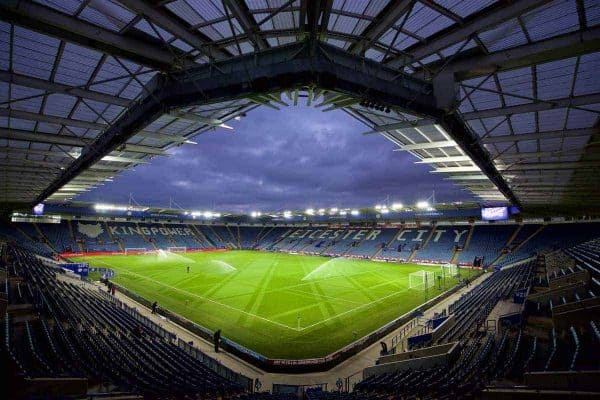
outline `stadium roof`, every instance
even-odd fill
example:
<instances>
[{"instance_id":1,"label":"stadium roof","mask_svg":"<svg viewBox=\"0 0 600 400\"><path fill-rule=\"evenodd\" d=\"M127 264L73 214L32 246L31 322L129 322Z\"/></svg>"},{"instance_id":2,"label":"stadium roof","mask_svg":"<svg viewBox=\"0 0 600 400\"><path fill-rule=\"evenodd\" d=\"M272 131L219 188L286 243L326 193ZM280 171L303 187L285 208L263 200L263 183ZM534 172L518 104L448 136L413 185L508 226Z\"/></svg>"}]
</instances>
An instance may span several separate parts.
<instances>
[{"instance_id":1,"label":"stadium roof","mask_svg":"<svg viewBox=\"0 0 600 400\"><path fill-rule=\"evenodd\" d=\"M505 201L526 206L540 205L596 207L600 199L597 150L600 127L600 25L600 3L596 0L363 0L154 0L7 0L0 2L0 146L1 152L0 203L35 203L43 200L62 201L103 183L121 171L149 161L208 129L222 129L226 121L260 106L276 108L302 101L327 109L342 109L368 126L366 134L380 134L432 167L432 173L443 173L484 201Z\"/></svg>"}]
</instances>

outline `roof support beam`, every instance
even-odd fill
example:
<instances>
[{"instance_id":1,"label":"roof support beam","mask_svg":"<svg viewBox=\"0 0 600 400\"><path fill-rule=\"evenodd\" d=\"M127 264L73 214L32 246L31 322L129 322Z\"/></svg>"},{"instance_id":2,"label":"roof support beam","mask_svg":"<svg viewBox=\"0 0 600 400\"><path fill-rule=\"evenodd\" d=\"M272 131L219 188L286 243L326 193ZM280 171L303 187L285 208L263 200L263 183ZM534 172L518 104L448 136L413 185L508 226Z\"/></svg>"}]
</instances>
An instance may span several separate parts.
<instances>
[{"instance_id":1,"label":"roof support beam","mask_svg":"<svg viewBox=\"0 0 600 400\"><path fill-rule=\"evenodd\" d=\"M517 164L506 167L502 166L498 166L498 169L502 171L514 171L537 170L578 170L596 168L600 167L600 162L590 161L580 161L578 162L568 162L546 163L537 163Z\"/></svg>"},{"instance_id":2,"label":"roof support beam","mask_svg":"<svg viewBox=\"0 0 600 400\"><path fill-rule=\"evenodd\" d=\"M393 150L395 151L410 151L430 149L448 147L456 147L457 143L451 140L447 141L429 142L422 143L418 143L405 145L398 149Z\"/></svg>"},{"instance_id":3,"label":"roof support beam","mask_svg":"<svg viewBox=\"0 0 600 400\"><path fill-rule=\"evenodd\" d=\"M595 27L588 30L571 33L537 42L516 47L486 55L470 57L450 63L443 69L454 72L457 82L480 76L486 76L492 73L504 71L552 61L574 57L600 50L600 27Z\"/></svg>"},{"instance_id":4,"label":"roof support beam","mask_svg":"<svg viewBox=\"0 0 600 400\"><path fill-rule=\"evenodd\" d=\"M416 44L405 50L411 55L413 60L419 60L444 49L456 43L467 40L473 35L511 19L519 16L539 6L549 2L549 0L518 0L511 2L499 2L494 6L484 9L464 20L464 24L453 27L447 30L443 30L427 41L427 44ZM388 66L396 68L403 66L405 59L402 57L396 57L387 63Z\"/></svg>"},{"instance_id":5,"label":"roof support beam","mask_svg":"<svg viewBox=\"0 0 600 400\"><path fill-rule=\"evenodd\" d=\"M481 139L481 144L491 144L512 142L544 139L561 138L582 137L586 137L600 132L600 129L584 129L573 129L539 132L527 134L494 136L488 136Z\"/></svg>"},{"instance_id":6,"label":"roof support beam","mask_svg":"<svg viewBox=\"0 0 600 400\"><path fill-rule=\"evenodd\" d=\"M119 34L49 8L29 1L5 0L0 3L0 19L64 40L97 50L103 51L109 54L126 58L140 64L163 70L169 70L180 64L185 67L196 65L193 61L180 61L174 54L152 43Z\"/></svg>"},{"instance_id":7,"label":"roof support beam","mask_svg":"<svg viewBox=\"0 0 600 400\"><path fill-rule=\"evenodd\" d=\"M101 130L105 129L105 125L81 120L72 119L53 116L17 110L14 109L0 108L0 116L16 118L62 125L82 128L84 129Z\"/></svg>"},{"instance_id":8,"label":"roof support beam","mask_svg":"<svg viewBox=\"0 0 600 400\"><path fill-rule=\"evenodd\" d=\"M535 102L527 104L517 105L463 113L462 115L465 120L479 119L525 113L548 110L558 108L563 108L571 106L583 106L589 104L593 104L600 103L600 94L592 94L590 95L578 96L570 98L565 98ZM596 112L598 111L590 110L592 112Z\"/></svg>"},{"instance_id":9,"label":"roof support beam","mask_svg":"<svg viewBox=\"0 0 600 400\"><path fill-rule=\"evenodd\" d=\"M471 161L470 157L466 156L448 156L446 157L440 157L424 158L421 160L416 162L416 164L428 164L437 163L458 162L462 162Z\"/></svg>"},{"instance_id":10,"label":"roof support beam","mask_svg":"<svg viewBox=\"0 0 600 400\"><path fill-rule=\"evenodd\" d=\"M429 172L433 173L453 173L474 172L479 172L481 171L479 167L475 166L461 166L457 167L444 167L436 168L436 169Z\"/></svg>"},{"instance_id":11,"label":"roof support beam","mask_svg":"<svg viewBox=\"0 0 600 400\"><path fill-rule=\"evenodd\" d=\"M139 14L141 14L148 18L149 20L175 36L191 45L206 55L211 59L218 60L224 60L231 57L231 54L221 49L216 48L211 44L211 40L196 32L190 30L186 28L186 22L175 17L162 8L156 8L148 2L141 0L120 0L120 3Z\"/></svg>"},{"instance_id":12,"label":"roof support beam","mask_svg":"<svg viewBox=\"0 0 600 400\"><path fill-rule=\"evenodd\" d=\"M430 119L421 119L416 121L408 121L382 125L375 126L372 131L368 131L363 133L364 135L394 130L399 130L418 127L429 126L434 125L437 121Z\"/></svg>"},{"instance_id":13,"label":"roof support beam","mask_svg":"<svg viewBox=\"0 0 600 400\"><path fill-rule=\"evenodd\" d=\"M451 175L446 178L446 179L462 181L489 181L488 177L484 175Z\"/></svg>"},{"instance_id":14,"label":"roof support beam","mask_svg":"<svg viewBox=\"0 0 600 400\"><path fill-rule=\"evenodd\" d=\"M263 50L270 47L267 41L263 37L259 35L260 29L254 17L243 0L227 0L226 4L246 34L252 41L258 50Z\"/></svg>"},{"instance_id":15,"label":"roof support beam","mask_svg":"<svg viewBox=\"0 0 600 400\"><path fill-rule=\"evenodd\" d=\"M80 147L84 147L91 142L91 139L83 139L78 137L72 136L34 132L14 129L0 128L0 139L7 139L12 140L34 142L58 145ZM163 149L146 146L130 144L126 144L117 149L121 151L160 155L164 155L166 154Z\"/></svg>"},{"instance_id":16,"label":"roof support beam","mask_svg":"<svg viewBox=\"0 0 600 400\"><path fill-rule=\"evenodd\" d=\"M80 97L104 103L118 105L122 107L126 107L130 104L131 100L94 91L53 82L46 81L41 79L9 72L5 71L0 71L0 81L7 82L22 86L43 90L47 92L68 94L76 97Z\"/></svg>"},{"instance_id":17,"label":"roof support beam","mask_svg":"<svg viewBox=\"0 0 600 400\"><path fill-rule=\"evenodd\" d=\"M387 31L397 23L401 16L408 12L415 0L391 0L365 29L361 35L362 39L358 42L350 46L349 51L354 54L363 54L372 44L377 42Z\"/></svg>"}]
</instances>

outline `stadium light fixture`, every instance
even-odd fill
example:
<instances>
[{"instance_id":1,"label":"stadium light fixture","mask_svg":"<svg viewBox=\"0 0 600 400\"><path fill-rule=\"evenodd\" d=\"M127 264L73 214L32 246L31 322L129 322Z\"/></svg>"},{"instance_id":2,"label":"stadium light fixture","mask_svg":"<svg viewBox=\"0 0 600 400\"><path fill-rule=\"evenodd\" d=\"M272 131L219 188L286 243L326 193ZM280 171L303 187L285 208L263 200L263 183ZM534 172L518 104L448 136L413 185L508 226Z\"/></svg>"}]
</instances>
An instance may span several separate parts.
<instances>
[{"instance_id":1,"label":"stadium light fixture","mask_svg":"<svg viewBox=\"0 0 600 400\"><path fill-rule=\"evenodd\" d=\"M382 214L387 214L391 211L387 208L383 208L380 210Z\"/></svg>"},{"instance_id":2,"label":"stadium light fixture","mask_svg":"<svg viewBox=\"0 0 600 400\"><path fill-rule=\"evenodd\" d=\"M391 207L394 210L401 210L403 208L403 204L401 203L393 203Z\"/></svg>"},{"instance_id":3,"label":"stadium light fixture","mask_svg":"<svg viewBox=\"0 0 600 400\"><path fill-rule=\"evenodd\" d=\"M262 213L257 211L253 211L251 214L252 219L253 218L256 218L262 216Z\"/></svg>"},{"instance_id":4,"label":"stadium light fixture","mask_svg":"<svg viewBox=\"0 0 600 400\"><path fill-rule=\"evenodd\" d=\"M318 210L319 215L324 215L326 210L323 208L322 208Z\"/></svg>"},{"instance_id":5,"label":"stadium light fixture","mask_svg":"<svg viewBox=\"0 0 600 400\"><path fill-rule=\"evenodd\" d=\"M314 215L315 211L313 208L309 208L305 210L305 213L308 215Z\"/></svg>"},{"instance_id":6,"label":"stadium light fixture","mask_svg":"<svg viewBox=\"0 0 600 400\"><path fill-rule=\"evenodd\" d=\"M374 206L375 210L380 210L384 207L381 205L376 205Z\"/></svg>"},{"instance_id":7,"label":"stadium light fixture","mask_svg":"<svg viewBox=\"0 0 600 400\"><path fill-rule=\"evenodd\" d=\"M428 201L418 201L416 205L418 209L425 209L429 208L429 204Z\"/></svg>"},{"instance_id":8,"label":"stadium light fixture","mask_svg":"<svg viewBox=\"0 0 600 400\"><path fill-rule=\"evenodd\" d=\"M292 214L291 211L284 211L283 214L284 218L291 218Z\"/></svg>"},{"instance_id":9,"label":"stadium light fixture","mask_svg":"<svg viewBox=\"0 0 600 400\"><path fill-rule=\"evenodd\" d=\"M350 214L353 216L357 216L361 214L360 213L359 210L351 210Z\"/></svg>"},{"instance_id":10,"label":"stadium light fixture","mask_svg":"<svg viewBox=\"0 0 600 400\"><path fill-rule=\"evenodd\" d=\"M332 208L331 207L330 212L332 214L336 214L338 212L338 208L334 208L336 207Z\"/></svg>"},{"instance_id":11,"label":"stadium light fixture","mask_svg":"<svg viewBox=\"0 0 600 400\"><path fill-rule=\"evenodd\" d=\"M221 214L219 213L213 213L213 217L216 218L220 218L221 216Z\"/></svg>"}]
</instances>

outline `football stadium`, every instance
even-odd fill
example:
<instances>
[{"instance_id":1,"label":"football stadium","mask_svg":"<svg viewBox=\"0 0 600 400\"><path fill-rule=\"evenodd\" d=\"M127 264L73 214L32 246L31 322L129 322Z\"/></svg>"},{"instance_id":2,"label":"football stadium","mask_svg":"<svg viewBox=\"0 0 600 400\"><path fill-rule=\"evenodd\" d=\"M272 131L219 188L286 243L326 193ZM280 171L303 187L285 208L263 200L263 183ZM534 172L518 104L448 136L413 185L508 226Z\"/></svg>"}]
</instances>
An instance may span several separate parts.
<instances>
[{"instance_id":1,"label":"football stadium","mask_svg":"<svg viewBox=\"0 0 600 400\"><path fill-rule=\"evenodd\" d=\"M600 176L593 171L600 166L600 0L0 0L0 279L0 303L5 399L219 399L224 400L585 399L600 398Z\"/></svg>"}]
</instances>

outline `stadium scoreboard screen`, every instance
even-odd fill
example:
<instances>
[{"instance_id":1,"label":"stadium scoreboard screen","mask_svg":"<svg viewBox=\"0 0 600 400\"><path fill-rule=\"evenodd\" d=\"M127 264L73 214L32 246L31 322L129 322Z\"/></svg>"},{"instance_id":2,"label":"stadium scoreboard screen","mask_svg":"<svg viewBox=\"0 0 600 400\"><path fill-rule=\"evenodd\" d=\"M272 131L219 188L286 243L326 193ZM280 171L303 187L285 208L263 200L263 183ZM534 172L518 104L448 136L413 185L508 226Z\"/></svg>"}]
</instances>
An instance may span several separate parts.
<instances>
[{"instance_id":1,"label":"stadium scoreboard screen","mask_svg":"<svg viewBox=\"0 0 600 400\"><path fill-rule=\"evenodd\" d=\"M482 220L486 221L490 221L507 220L509 215L508 207L489 207L481 209L481 216Z\"/></svg>"}]
</instances>

